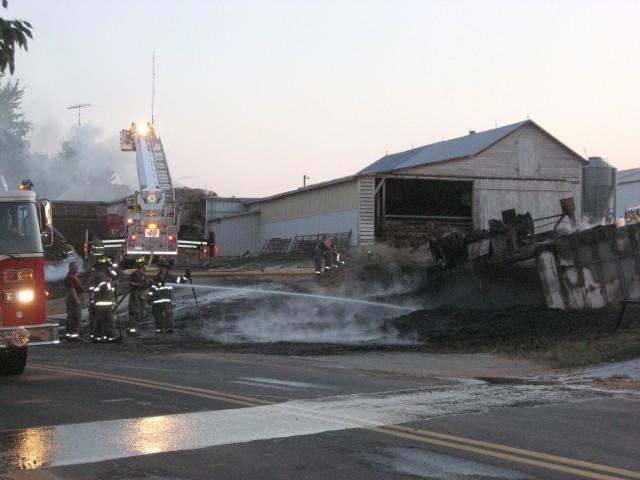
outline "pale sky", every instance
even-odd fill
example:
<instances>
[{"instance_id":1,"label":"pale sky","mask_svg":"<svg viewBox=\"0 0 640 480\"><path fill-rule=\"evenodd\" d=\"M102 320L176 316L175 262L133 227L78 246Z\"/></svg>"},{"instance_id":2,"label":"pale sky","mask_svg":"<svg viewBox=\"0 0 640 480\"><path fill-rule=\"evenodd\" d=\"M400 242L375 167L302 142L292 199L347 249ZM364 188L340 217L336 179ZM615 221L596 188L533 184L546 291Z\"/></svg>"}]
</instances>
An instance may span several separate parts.
<instances>
[{"instance_id":1,"label":"pale sky","mask_svg":"<svg viewBox=\"0 0 640 480\"><path fill-rule=\"evenodd\" d=\"M215 191L220 196L263 197L302 187L304 174L311 184L352 175L386 154L530 119L582 156L602 156L620 170L640 167L640 1L634 0L140 0L9 0L8 9L0 9L2 18L28 20L35 34L28 51L17 54L15 78L25 89L22 112L35 125L31 139L32 150L53 154L78 124L78 112L67 107L77 104L91 104L81 110L81 123L101 129L105 140L113 139L114 155L129 155L119 151L118 133L135 121L151 121L154 53L155 57L154 119L157 133L162 138L174 181L183 185Z\"/></svg>"}]
</instances>

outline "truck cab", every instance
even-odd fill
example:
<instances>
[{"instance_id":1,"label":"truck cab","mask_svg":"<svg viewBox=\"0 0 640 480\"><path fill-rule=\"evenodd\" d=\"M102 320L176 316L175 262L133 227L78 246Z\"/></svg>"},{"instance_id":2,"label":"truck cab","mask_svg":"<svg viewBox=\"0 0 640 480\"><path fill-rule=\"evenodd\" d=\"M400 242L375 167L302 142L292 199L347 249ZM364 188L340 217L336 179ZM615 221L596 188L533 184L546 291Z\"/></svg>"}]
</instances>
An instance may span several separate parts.
<instances>
[{"instance_id":1,"label":"truck cab","mask_svg":"<svg viewBox=\"0 0 640 480\"><path fill-rule=\"evenodd\" d=\"M14 375L22 373L26 365L28 346L59 343L58 325L47 323L46 310L46 297L44 273L44 260L38 203L35 192L29 191L8 191L4 180L0 175L0 375ZM47 204L43 203L43 211L47 209Z\"/></svg>"}]
</instances>

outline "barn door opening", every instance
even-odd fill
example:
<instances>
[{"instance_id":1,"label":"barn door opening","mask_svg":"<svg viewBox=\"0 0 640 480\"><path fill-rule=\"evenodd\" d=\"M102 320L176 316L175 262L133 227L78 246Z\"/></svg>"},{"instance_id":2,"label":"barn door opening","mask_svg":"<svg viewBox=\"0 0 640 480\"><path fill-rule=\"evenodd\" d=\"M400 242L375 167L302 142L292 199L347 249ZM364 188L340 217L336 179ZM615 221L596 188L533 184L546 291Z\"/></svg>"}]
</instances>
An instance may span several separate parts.
<instances>
[{"instance_id":1,"label":"barn door opening","mask_svg":"<svg viewBox=\"0 0 640 480\"><path fill-rule=\"evenodd\" d=\"M434 238L452 231L470 233L472 222L472 181L458 181L423 179L377 178L376 182L375 205L375 230L376 240L387 241L397 246L416 246L427 242L429 238Z\"/></svg>"}]
</instances>

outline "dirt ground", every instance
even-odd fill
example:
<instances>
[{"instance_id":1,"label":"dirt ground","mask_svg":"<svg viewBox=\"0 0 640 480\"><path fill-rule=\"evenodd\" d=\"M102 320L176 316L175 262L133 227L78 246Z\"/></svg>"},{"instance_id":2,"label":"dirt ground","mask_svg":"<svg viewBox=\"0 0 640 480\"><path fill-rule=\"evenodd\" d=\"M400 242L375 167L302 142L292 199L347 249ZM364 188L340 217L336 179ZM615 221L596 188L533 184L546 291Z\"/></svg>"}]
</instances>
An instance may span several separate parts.
<instances>
[{"instance_id":1,"label":"dirt ground","mask_svg":"<svg viewBox=\"0 0 640 480\"><path fill-rule=\"evenodd\" d=\"M473 281L465 274L462 279L447 277L429 270L429 261L419 256L375 255L356 259L350 258L339 268L317 278L312 275L299 275L300 271L312 271L310 260L278 259L236 259L227 263L219 259L212 267L191 266L194 272L255 271L265 273L254 277L226 277L215 280L215 284L247 288L261 285L273 289L281 289L302 294L355 298L383 304L410 305L412 311L389 311L376 326L380 333L400 340L392 342L364 341L333 341L320 337L306 336L302 342L289 337L242 341L241 334L222 342L185 328L169 348L176 349L198 348L289 355L337 354L352 351L415 351L467 353L494 352L516 355L524 351L542 351L560 343L611 335L615 332L623 330L637 333L640 326L640 307L630 305L622 318L620 306L583 312L570 312L546 308L534 278L526 270L492 273ZM312 301L278 296L258 296L246 298L200 303L201 313L206 318L224 319L217 328L214 338L220 338L233 324L247 318L263 318L265 309L294 317L307 318L304 309ZM342 308L334 302L323 301L322 305L314 307L316 316L336 315L363 327L372 310L335 312ZM57 283L48 287L53 293L48 303L48 315L64 314L63 292ZM176 310L176 323L195 324L197 320L196 312L192 309ZM148 348L160 349L166 346L163 338L151 337L144 342ZM289 270L298 274L271 276L268 271L281 272ZM295 302L301 302L301 307L291 307ZM316 325L315 333L325 327ZM130 348L141 348L138 343Z\"/></svg>"},{"instance_id":2,"label":"dirt ground","mask_svg":"<svg viewBox=\"0 0 640 480\"><path fill-rule=\"evenodd\" d=\"M250 342L224 342L227 349L257 349L296 354L309 349L322 353L352 349L420 349L436 352L536 351L546 349L559 342L608 335L620 329L634 330L640 326L640 307L630 305L621 319L619 307L576 312L545 308L531 272L521 270L488 274L489 283L486 278L471 283L467 274L460 278L447 278L429 271L429 261L419 256L373 256L356 259L348 258L346 264L318 279L311 275L267 275L269 271L280 272L289 270L296 273L312 269L309 260L273 259L236 259L227 263L219 259L212 267L201 268L192 264L195 274L222 271L263 271L265 275L250 277L223 277L216 283L247 288L266 283L298 293L332 295L384 303L413 305L414 311L391 312L379 326L382 331L396 336L408 344L385 345L363 342L352 345L308 339L296 348L296 341ZM291 303L292 298L276 297L267 299L259 298L202 304L202 315L225 319L226 324L264 308L266 302L272 310ZM52 294L48 304L48 315L64 313L63 291L58 283L48 286ZM356 323L369 314L348 312ZM186 343L203 343L196 337L187 339ZM325 307L335 310L341 308L332 303ZM339 316L341 311L324 311ZM495 298L498 291L504 298ZM176 312L176 321L181 314Z\"/></svg>"}]
</instances>

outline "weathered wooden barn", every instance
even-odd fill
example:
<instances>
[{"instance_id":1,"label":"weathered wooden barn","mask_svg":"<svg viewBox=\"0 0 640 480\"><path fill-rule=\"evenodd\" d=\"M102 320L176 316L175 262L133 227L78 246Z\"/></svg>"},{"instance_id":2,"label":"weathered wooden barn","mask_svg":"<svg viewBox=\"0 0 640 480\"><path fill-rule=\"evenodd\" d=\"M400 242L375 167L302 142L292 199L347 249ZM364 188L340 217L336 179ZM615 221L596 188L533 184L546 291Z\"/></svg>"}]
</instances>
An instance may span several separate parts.
<instances>
[{"instance_id":1,"label":"weathered wooden barn","mask_svg":"<svg viewBox=\"0 0 640 480\"><path fill-rule=\"evenodd\" d=\"M440 142L385 156L352 176L306 187L261 199L235 199L211 197L207 200L207 229L215 233L220 255L241 255L248 252L259 254L266 243L273 239L293 242L296 237L349 232L349 246L356 248L369 248L376 242L382 241L399 246L413 245L454 230L465 233L488 227L489 219L500 219L502 210L515 209L517 213L530 213L534 219L560 214L559 200L574 197L577 212L581 212L581 168L587 161L532 121L525 121Z\"/></svg>"}]
</instances>

